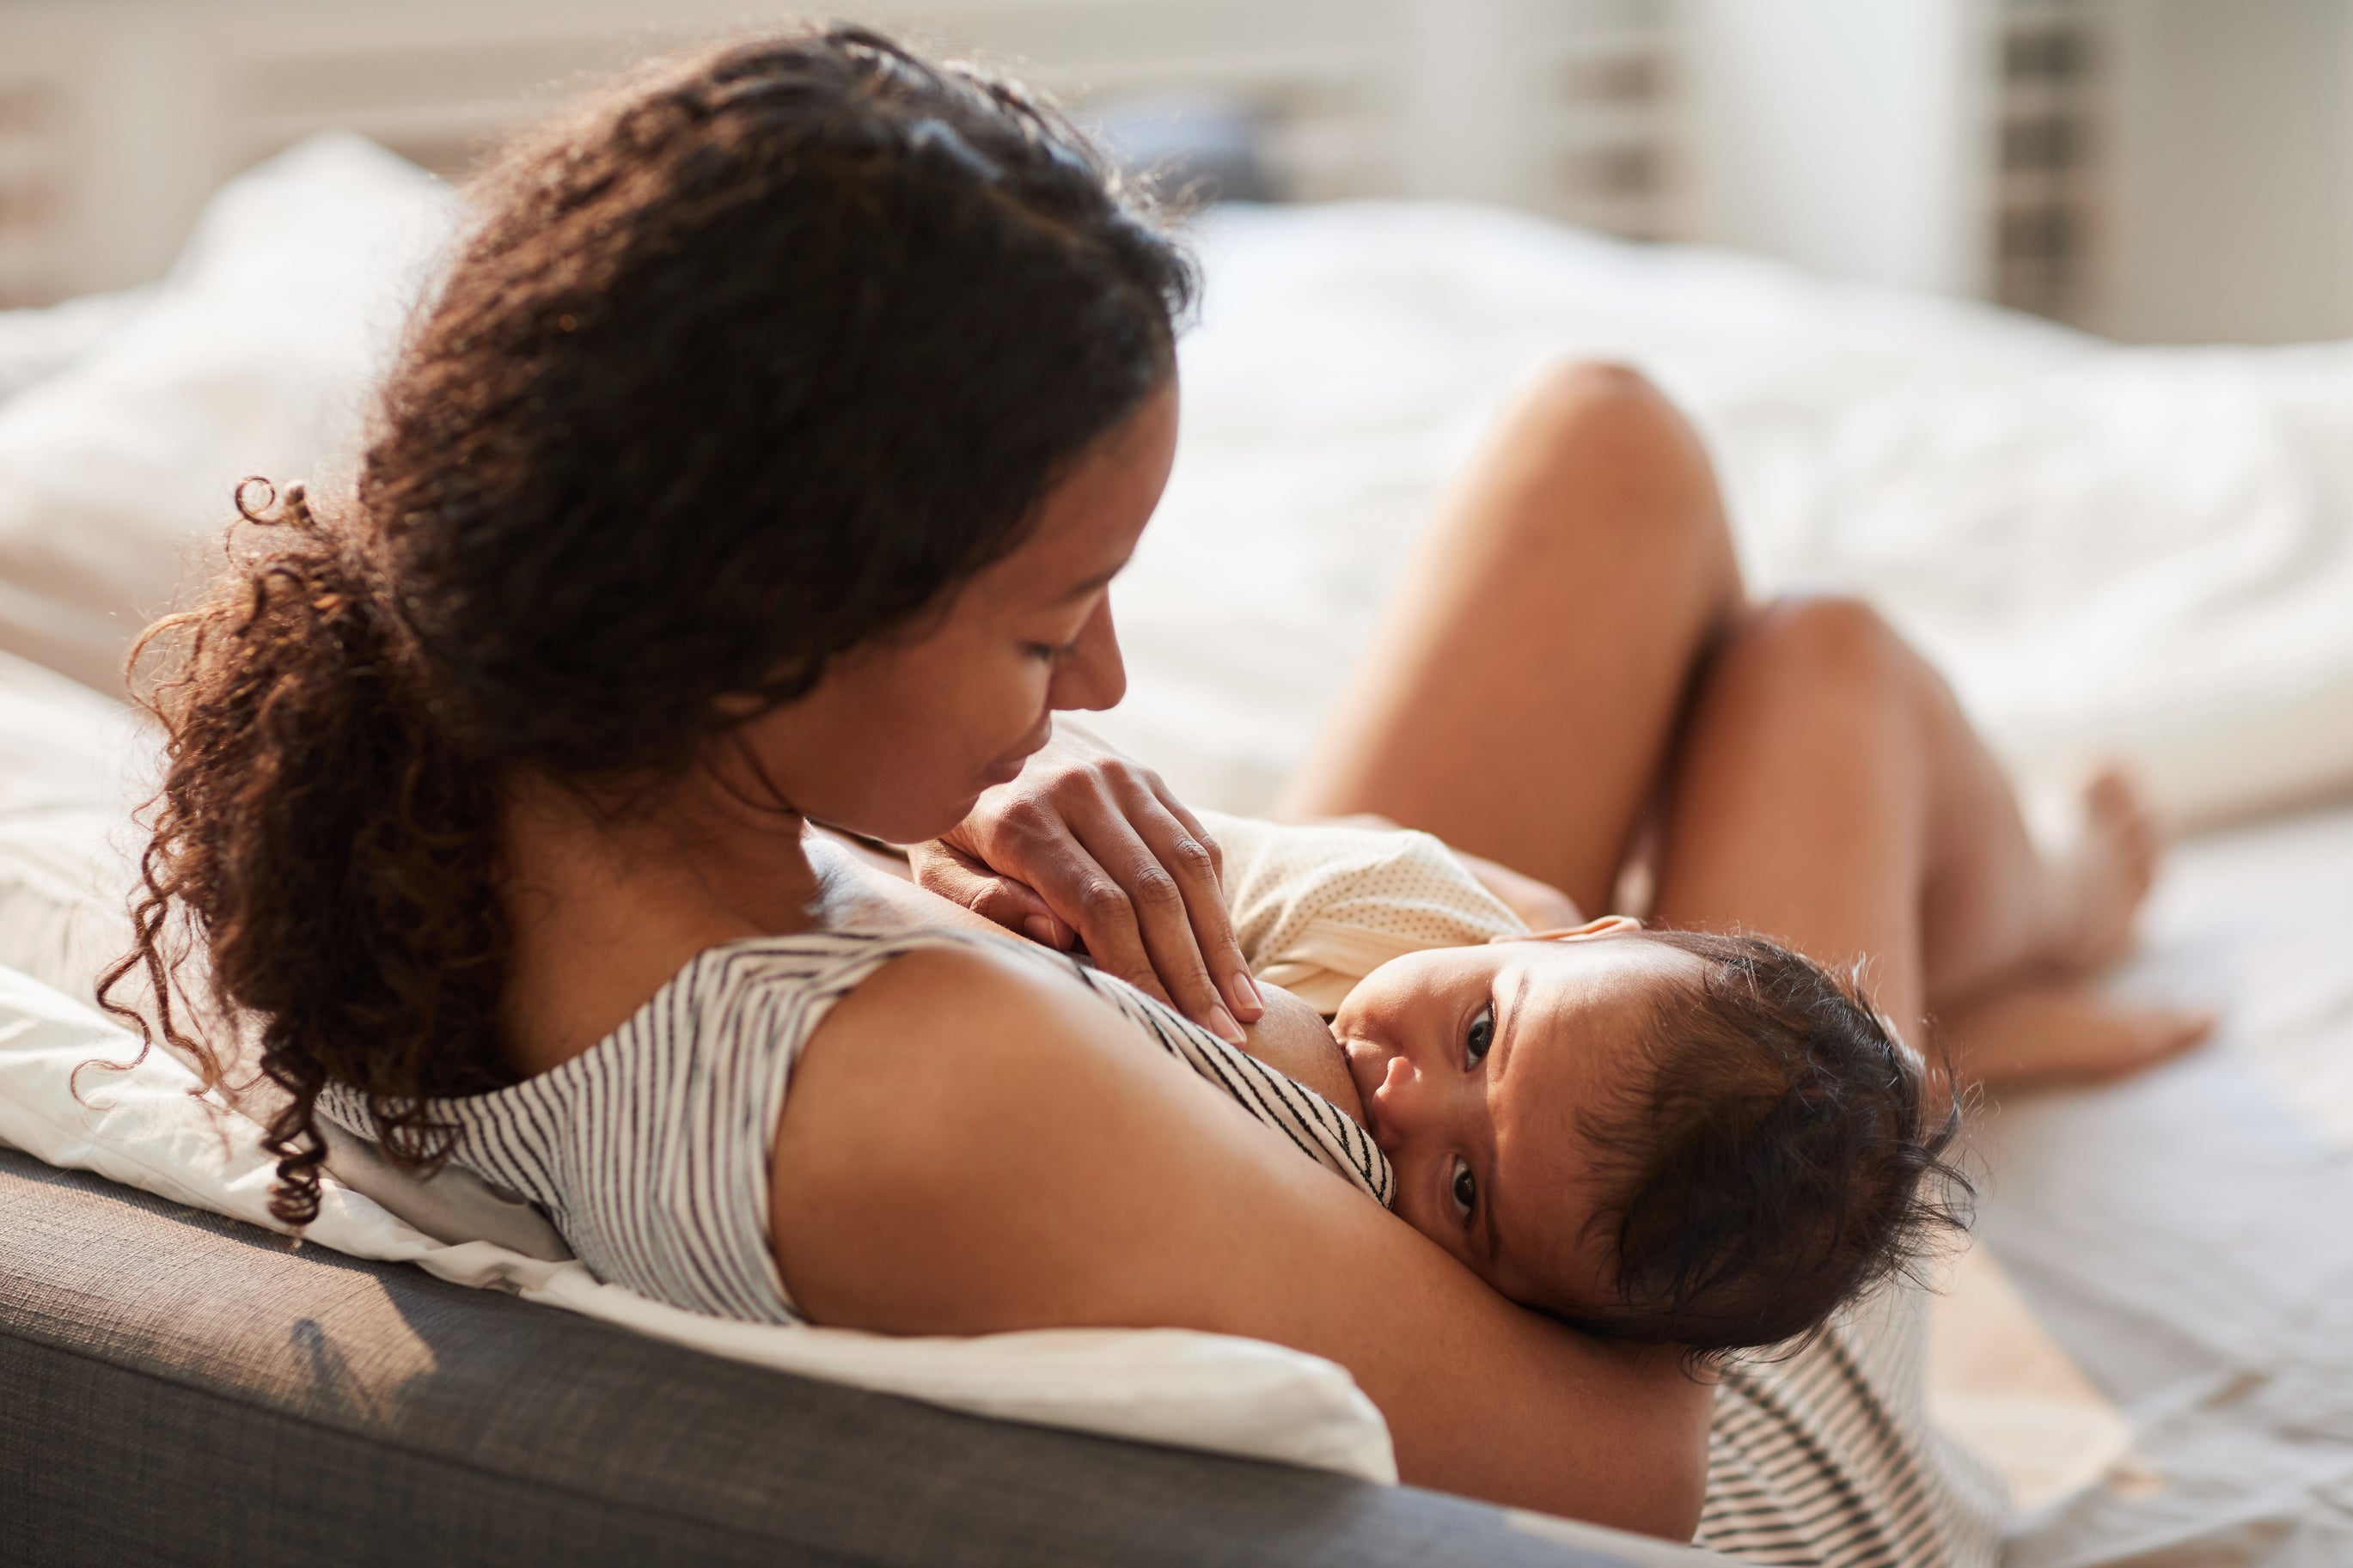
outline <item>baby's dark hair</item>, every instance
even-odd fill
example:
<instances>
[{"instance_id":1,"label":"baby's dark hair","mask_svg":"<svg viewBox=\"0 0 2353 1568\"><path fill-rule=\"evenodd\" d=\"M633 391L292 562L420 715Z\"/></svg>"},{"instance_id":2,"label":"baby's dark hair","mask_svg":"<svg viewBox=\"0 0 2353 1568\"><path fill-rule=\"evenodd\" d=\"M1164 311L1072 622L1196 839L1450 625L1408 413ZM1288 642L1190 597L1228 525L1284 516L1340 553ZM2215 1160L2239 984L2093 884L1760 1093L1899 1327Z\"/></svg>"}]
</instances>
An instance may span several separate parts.
<instances>
[{"instance_id":1,"label":"baby's dark hair","mask_svg":"<svg viewBox=\"0 0 2353 1568\"><path fill-rule=\"evenodd\" d=\"M1657 931L1647 939L1696 956L1707 966L1700 984L1662 992L1647 1033L1651 1072L1625 1099L1595 1110L1584 1129L1590 1147L1621 1173L1615 1196L1600 1205L1592 1223L1614 1243L1617 1307L1574 1318L1578 1326L1609 1337L1681 1344L1700 1352L1778 1345L1814 1331L1841 1305L1915 1267L1940 1237L1967 1229L1973 1190L1965 1173L1946 1158L1961 1123L1957 1099L1926 1106L1920 1065L1852 985L1799 953L1756 936Z\"/></svg>"}]
</instances>

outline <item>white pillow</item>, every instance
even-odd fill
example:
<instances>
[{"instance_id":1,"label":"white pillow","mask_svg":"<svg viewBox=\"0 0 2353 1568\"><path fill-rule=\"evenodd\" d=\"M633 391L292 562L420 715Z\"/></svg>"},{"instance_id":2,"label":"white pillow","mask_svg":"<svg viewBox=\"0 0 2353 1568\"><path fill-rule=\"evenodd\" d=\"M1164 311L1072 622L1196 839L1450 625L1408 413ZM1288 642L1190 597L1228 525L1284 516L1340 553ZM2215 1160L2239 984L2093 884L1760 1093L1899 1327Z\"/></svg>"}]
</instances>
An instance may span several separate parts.
<instances>
[{"instance_id":1,"label":"white pillow","mask_svg":"<svg viewBox=\"0 0 2353 1568\"><path fill-rule=\"evenodd\" d=\"M231 516L231 491L242 477L309 478L322 458L346 452L358 427L363 398L451 228L454 209L446 185L364 140L341 132L314 138L233 181L211 200L171 277L96 347L0 404L0 649L24 655L108 693L120 690L122 659L142 625L170 605L184 580L209 574L195 559Z\"/></svg>"},{"instance_id":2,"label":"white pillow","mask_svg":"<svg viewBox=\"0 0 2353 1568\"><path fill-rule=\"evenodd\" d=\"M129 948L131 931L125 901L134 873L131 806L142 796L153 768L153 733L133 710L27 660L0 652L0 963L88 1004L97 973Z\"/></svg>"}]
</instances>

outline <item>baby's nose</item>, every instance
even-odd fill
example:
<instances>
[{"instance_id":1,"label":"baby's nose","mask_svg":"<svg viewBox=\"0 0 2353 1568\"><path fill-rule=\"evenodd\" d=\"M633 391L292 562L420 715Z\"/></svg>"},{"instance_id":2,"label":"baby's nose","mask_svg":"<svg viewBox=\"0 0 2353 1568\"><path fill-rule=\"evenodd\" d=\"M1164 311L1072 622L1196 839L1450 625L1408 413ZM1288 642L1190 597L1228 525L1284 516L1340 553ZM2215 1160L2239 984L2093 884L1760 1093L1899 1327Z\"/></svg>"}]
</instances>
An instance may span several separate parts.
<instances>
[{"instance_id":1,"label":"baby's nose","mask_svg":"<svg viewBox=\"0 0 2353 1568\"><path fill-rule=\"evenodd\" d=\"M1367 1108L1375 1142L1384 1153L1395 1159L1417 1131L1425 1117L1425 1094L1419 1073L1402 1051L1388 1061L1381 1082L1375 1087Z\"/></svg>"}]
</instances>

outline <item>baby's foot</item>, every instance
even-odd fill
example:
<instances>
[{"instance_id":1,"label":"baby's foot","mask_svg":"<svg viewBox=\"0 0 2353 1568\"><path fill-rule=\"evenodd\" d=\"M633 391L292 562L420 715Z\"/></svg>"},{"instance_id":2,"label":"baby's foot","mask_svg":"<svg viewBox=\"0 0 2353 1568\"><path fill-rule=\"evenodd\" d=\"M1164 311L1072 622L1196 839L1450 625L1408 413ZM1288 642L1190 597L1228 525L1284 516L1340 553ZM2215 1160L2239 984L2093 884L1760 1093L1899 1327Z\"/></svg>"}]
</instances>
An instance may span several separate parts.
<instances>
[{"instance_id":1,"label":"baby's foot","mask_svg":"<svg viewBox=\"0 0 2353 1568\"><path fill-rule=\"evenodd\" d=\"M2072 973L2091 973L2112 965L2131 951L2136 916L2153 882L2162 838L2147 798L2123 772L2108 767L2085 785L2072 841L2050 860L2048 933L2042 959L2051 968Z\"/></svg>"},{"instance_id":2,"label":"baby's foot","mask_svg":"<svg viewBox=\"0 0 2353 1568\"><path fill-rule=\"evenodd\" d=\"M2162 1006L2126 1005L2104 996L2079 984L2019 986L1966 1008L1942 1024L1938 1037L1964 1079L1999 1089L2072 1082L2098 1082L2127 1076L2181 1054L2206 1040L2216 1024L2211 1013Z\"/></svg>"}]
</instances>

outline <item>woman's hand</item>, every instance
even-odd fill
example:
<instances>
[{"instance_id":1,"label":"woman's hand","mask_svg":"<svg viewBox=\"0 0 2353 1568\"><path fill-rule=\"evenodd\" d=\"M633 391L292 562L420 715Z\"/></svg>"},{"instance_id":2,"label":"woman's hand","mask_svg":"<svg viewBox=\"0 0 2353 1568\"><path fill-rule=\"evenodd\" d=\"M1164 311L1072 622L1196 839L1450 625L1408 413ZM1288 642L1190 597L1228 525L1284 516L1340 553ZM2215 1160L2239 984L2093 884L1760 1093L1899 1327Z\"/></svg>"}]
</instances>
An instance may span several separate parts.
<instances>
[{"instance_id":1,"label":"woman's hand","mask_svg":"<svg viewBox=\"0 0 2353 1568\"><path fill-rule=\"evenodd\" d=\"M1096 965L1169 1004L1236 1046L1244 1043L1239 1021L1256 1021L1264 1010L1233 933L1221 894L1219 848L1155 773L1060 719L1053 736L1012 782L984 793L963 822L944 837L909 847L910 864L920 884L1008 928L1057 949L1082 943Z\"/></svg>"}]
</instances>

